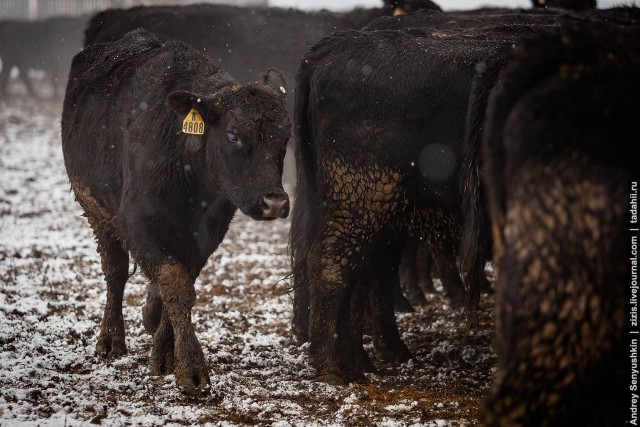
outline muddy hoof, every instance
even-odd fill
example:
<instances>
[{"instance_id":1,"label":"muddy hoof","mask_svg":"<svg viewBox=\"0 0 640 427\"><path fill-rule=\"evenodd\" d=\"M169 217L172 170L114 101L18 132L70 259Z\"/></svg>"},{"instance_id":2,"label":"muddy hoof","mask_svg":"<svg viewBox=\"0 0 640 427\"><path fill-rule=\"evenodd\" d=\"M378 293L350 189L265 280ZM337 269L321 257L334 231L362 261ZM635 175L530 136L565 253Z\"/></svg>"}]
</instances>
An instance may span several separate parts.
<instances>
[{"instance_id":1,"label":"muddy hoof","mask_svg":"<svg viewBox=\"0 0 640 427\"><path fill-rule=\"evenodd\" d=\"M325 374L321 374L315 377L315 380L319 382L323 382L327 384L335 386L348 385L348 381L345 380L341 375L334 373L327 373Z\"/></svg>"},{"instance_id":2,"label":"muddy hoof","mask_svg":"<svg viewBox=\"0 0 640 427\"><path fill-rule=\"evenodd\" d=\"M184 364L180 364L175 370L176 383L183 393L192 396L197 396L206 392L209 388L210 381L208 371L205 366L192 366Z\"/></svg>"},{"instance_id":3,"label":"muddy hoof","mask_svg":"<svg viewBox=\"0 0 640 427\"><path fill-rule=\"evenodd\" d=\"M424 295L421 291L418 295L418 293L414 294L409 294L408 293L407 298L410 303L412 307L423 307L427 305L429 303ZM412 310L415 312L415 309Z\"/></svg>"},{"instance_id":4,"label":"muddy hoof","mask_svg":"<svg viewBox=\"0 0 640 427\"><path fill-rule=\"evenodd\" d=\"M151 355L149 359L149 373L154 376L167 375L173 373L174 369L174 358L173 349L165 351L158 351L154 348Z\"/></svg>"},{"instance_id":5,"label":"muddy hoof","mask_svg":"<svg viewBox=\"0 0 640 427\"><path fill-rule=\"evenodd\" d=\"M172 373L174 369L174 363L175 359L174 352L174 336L172 326L167 322L166 322L161 324L161 325L156 332L153 339L153 345L149 361L149 368L151 375L167 375Z\"/></svg>"},{"instance_id":6,"label":"muddy hoof","mask_svg":"<svg viewBox=\"0 0 640 427\"><path fill-rule=\"evenodd\" d=\"M376 349L379 353L382 359L388 362L397 363L403 363L411 359L412 355L411 353L404 343L400 342L394 346L379 345L375 346Z\"/></svg>"},{"instance_id":7,"label":"muddy hoof","mask_svg":"<svg viewBox=\"0 0 640 427\"><path fill-rule=\"evenodd\" d=\"M449 297L450 302L450 306L454 309L463 309L465 306L465 300L464 296L460 295L451 296L447 295L447 297Z\"/></svg>"},{"instance_id":8,"label":"muddy hoof","mask_svg":"<svg viewBox=\"0 0 640 427\"><path fill-rule=\"evenodd\" d=\"M377 373L377 369L370 359L367 352L366 352L363 347L359 353L358 360L358 362L362 372L367 373Z\"/></svg>"},{"instance_id":9,"label":"muddy hoof","mask_svg":"<svg viewBox=\"0 0 640 427\"><path fill-rule=\"evenodd\" d=\"M125 342L124 332L119 330L111 331L102 330L98 338L95 350L95 355L105 358L116 358L121 357L127 354L127 350Z\"/></svg>"},{"instance_id":10,"label":"muddy hoof","mask_svg":"<svg viewBox=\"0 0 640 427\"><path fill-rule=\"evenodd\" d=\"M199 397L207 394L210 392L209 387L204 387L206 388L180 388L180 391L184 394L190 397Z\"/></svg>"}]
</instances>

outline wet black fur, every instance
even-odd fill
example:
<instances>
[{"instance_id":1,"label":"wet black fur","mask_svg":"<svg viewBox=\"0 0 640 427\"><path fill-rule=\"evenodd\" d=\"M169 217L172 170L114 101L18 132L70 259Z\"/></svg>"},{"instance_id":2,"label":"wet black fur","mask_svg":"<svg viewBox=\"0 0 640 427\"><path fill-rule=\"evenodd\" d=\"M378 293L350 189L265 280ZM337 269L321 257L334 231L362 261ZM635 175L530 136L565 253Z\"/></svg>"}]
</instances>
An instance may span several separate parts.
<instances>
[{"instance_id":1,"label":"wet black fur","mask_svg":"<svg viewBox=\"0 0 640 427\"><path fill-rule=\"evenodd\" d=\"M181 6L143 6L126 9L110 9L96 14L87 24L84 42L85 46L98 42L113 41L129 31L141 27L165 38L185 41L201 52L216 60L218 64L240 82L255 81L266 67L275 67L284 74L286 81L293 82L300 58L308 47L323 37L339 30L359 28L378 17L392 14L396 2L412 11L418 8L440 8L429 0L408 1L392 2L380 8L358 9L349 12L337 13L324 10L313 12L271 7L242 7L227 5L202 4ZM289 109L293 111L293 91L288 96Z\"/></svg>"},{"instance_id":2,"label":"wet black fur","mask_svg":"<svg viewBox=\"0 0 640 427\"><path fill-rule=\"evenodd\" d=\"M302 292L301 301L310 296L304 295L311 279L308 264L310 253L319 249L318 233L325 224L330 202L324 199L327 185L335 181L332 170L324 170L322 164L331 164L338 159L353 168L369 170L376 176L384 167L399 172L404 178L402 186L407 193L406 205L397 207L397 212L386 212L394 218L380 235L375 236L371 255L366 252L363 260L352 258L352 265L345 273L343 286L347 293L354 286L386 286L390 283L371 284L365 279L372 269L397 273L396 246L404 241L412 212L417 208L441 208L452 220L446 225L437 221L424 226L437 228L442 238L434 243L449 242L455 253L459 248L464 225L463 195L460 191L467 105L476 63L497 49L497 43L483 40L470 40L463 44L455 39L431 39L430 32L414 29L408 32L390 31L338 33L322 40L305 55L297 79L295 116L297 137L296 153L298 177L290 240L296 292ZM437 182L424 178L417 167L420 150L429 142L439 142L447 145L455 155L456 161L448 180ZM310 333L312 358L333 357L323 343L314 342L314 321L317 329L325 313L312 313ZM368 138L358 129L369 124L380 127ZM306 324L294 320L294 331L304 339ZM328 373L334 368L321 361L316 366ZM364 77L361 68L370 64L371 73ZM475 288L481 278L467 277ZM354 210L352 215L361 217L367 213ZM362 350L355 348L346 353L357 354ZM339 299L333 303L341 307L345 303ZM351 236L358 241L363 236ZM348 377L352 372L341 372Z\"/></svg>"},{"instance_id":3,"label":"wet black fur","mask_svg":"<svg viewBox=\"0 0 640 427\"><path fill-rule=\"evenodd\" d=\"M117 42L91 45L74 58L62 114L62 144L66 167L77 199L82 206L97 239L107 283L107 305L97 352L117 356L125 352L121 306L129 253L152 283L145 309L145 328L155 333L162 314L163 321L155 338L152 358L163 374L173 369L173 332L178 316L183 328L195 298L193 283L209 257L221 241L237 208L256 219L264 219L264 196L287 202L281 181L286 143L290 135L290 125L285 107L285 98L279 89L284 83L279 72L269 69L263 81L240 85L209 58L180 41L164 42L142 29L130 32ZM176 334L176 366L186 372L192 368L196 388L207 376L205 367L202 354L192 329L188 337L182 328ZM196 108L206 122L204 136L182 134L182 121L191 108ZM188 373L181 376L176 373L178 384L189 388L193 385ZM230 142L227 132L236 132L240 141ZM287 216L288 208L278 215Z\"/></svg>"},{"instance_id":4,"label":"wet black fur","mask_svg":"<svg viewBox=\"0 0 640 427\"><path fill-rule=\"evenodd\" d=\"M486 183L497 254L497 313L500 372L483 406L483 424L489 426L510 426L623 425L629 418L629 320L628 199L630 179L637 180L637 159L628 151L640 138L636 112L640 91L640 31L592 22L584 22L523 42L500 76L498 85L489 100L483 150ZM566 224L560 219L573 211Z\"/></svg>"}]
</instances>

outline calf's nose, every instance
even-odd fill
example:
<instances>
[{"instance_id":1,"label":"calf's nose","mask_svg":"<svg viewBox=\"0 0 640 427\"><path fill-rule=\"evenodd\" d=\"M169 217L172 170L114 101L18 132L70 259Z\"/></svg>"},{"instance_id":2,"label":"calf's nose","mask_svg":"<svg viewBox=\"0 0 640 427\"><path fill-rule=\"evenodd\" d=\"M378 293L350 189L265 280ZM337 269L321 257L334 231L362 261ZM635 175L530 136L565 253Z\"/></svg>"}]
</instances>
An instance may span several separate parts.
<instances>
[{"instance_id":1,"label":"calf's nose","mask_svg":"<svg viewBox=\"0 0 640 427\"><path fill-rule=\"evenodd\" d=\"M262 197L261 202L262 214L264 218L287 218L289 211L289 199L287 193L272 193Z\"/></svg>"}]
</instances>

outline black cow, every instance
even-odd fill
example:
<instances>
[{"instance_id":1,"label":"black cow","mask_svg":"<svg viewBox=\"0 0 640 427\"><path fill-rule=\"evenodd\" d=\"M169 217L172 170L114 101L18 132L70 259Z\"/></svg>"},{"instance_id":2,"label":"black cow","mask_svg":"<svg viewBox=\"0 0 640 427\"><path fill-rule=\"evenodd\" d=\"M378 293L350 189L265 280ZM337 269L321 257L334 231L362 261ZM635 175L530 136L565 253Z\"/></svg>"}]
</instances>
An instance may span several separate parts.
<instances>
[{"instance_id":1,"label":"black cow","mask_svg":"<svg viewBox=\"0 0 640 427\"><path fill-rule=\"evenodd\" d=\"M87 23L84 42L86 46L95 43L114 40L131 30L142 27L163 38L181 40L217 61L219 66L224 69L240 82L249 82L258 79L261 71L268 67L274 67L281 71L287 81L293 81L302 56L308 47L320 39L338 30L358 28L381 16L391 16L398 7L411 11L421 8L441 10L432 0L385 0L384 7L337 13L324 10L311 12L270 7L240 7L228 5L206 4L171 6L134 7L129 9L110 9L97 14ZM287 156L285 168L285 182L293 182L295 175L293 156ZM287 105L289 116L293 116L294 90L287 92Z\"/></svg>"},{"instance_id":2,"label":"black cow","mask_svg":"<svg viewBox=\"0 0 640 427\"><path fill-rule=\"evenodd\" d=\"M533 7L540 8L557 8L580 11L595 9L597 4L596 0L532 0Z\"/></svg>"},{"instance_id":3,"label":"black cow","mask_svg":"<svg viewBox=\"0 0 640 427\"><path fill-rule=\"evenodd\" d=\"M397 270L401 251L408 234L420 235L439 253L458 253L465 228L464 201L471 190L462 191L462 184L470 181L466 176L474 172L465 158L465 123L469 94L476 67L484 58L495 54L503 46L483 36L483 30L463 41L456 33L446 37L432 37L431 31L414 30L408 31L351 31L333 34L314 46L304 57L298 76L296 96L296 153L298 176L290 239L295 289L293 329L299 341L310 340L310 360L326 380L361 378L363 370L372 369L367 355L362 348L361 301L369 293L374 314L374 344L387 360L405 360L410 356L397 331L390 294L398 278ZM490 254L480 251L467 257L471 262L464 264L468 286L474 296L484 280L484 264ZM469 304L472 309L478 301L471 298Z\"/></svg>"},{"instance_id":4,"label":"black cow","mask_svg":"<svg viewBox=\"0 0 640 427\"><path fill-rule=\"evenodd\" d=\"M0 58L2 62L2 70L0 74L0 96L6 96L11 69L16 67L22 80L31 96L36 97L37 93L28 75L29 69L43 70L50 81L53 89L53 96L57 98L62 96L72 59L82 49L82 36L85 22L87 17L55 17L37 21L0 21Z\"/></svg>"},{"instance_id":5,"label":"black cow","mask_svg":"<svg viewBox=\"0 0 640 427\"><path fill-rule=\"evenodd\" d=\"M640 83L640 31L585 21L523 43L499 77L498 84L489 99L483 143L485 179L490 207L497 272L497 316L500 368L494 384L484 404L482 419L484 426L513 426L624 425L630 416L629 365L629 241L627 236L630 180L637 180L637 159L628 151L640 138L640 128L636 125Z\"/></svg>"},{"instance_id":6,"label":"black cow","mask_svg":"<svg viewBox=\"0 0 640 427\"><path fill-rule=\"evenodd\" d=\"M274 67L282 71L287 81L293 81L301 57L307 48L320 39L338 30L361 28L372 20L386 15L391 16L397 7L409 11L425 8L441 10L436 4L429 0L385 0L385 7L369 9L357 9L351 12L337 13L326 11L307 12L293 9L202 4L181 6L134 7L129 9L109 9L94 16L86 26L84 45L114 40L131 30L142 27L162 37L184 41L218 61L219 65L241 82L253 81L265 67ZM288 96L289 109L292 113L293 91Z\"/></svg>"},{"instance_id":7,"label":"black cow","mask_svg":"<svg viewBox=\"0 0 640 427\"><path fill-rule=\"evenodd\" d=\"M439 132L454 141L459 151L456 166L465 165L456 172L455 184L448 183L448 189L456 194L457 201L448 200L444 201L457 206L447 208L461 214L459 220L464 220L464 224L456 224L454 234L460 234L447 243L446 239L436 239L431 248L436 259L445 290L455 303L463 298L462 291L462 284L456 261L459 254L462 270L470 281L469 292L467 296L469 309L477 304L480 290L488 289L489 285L484 275L484 262L490 258L490 239L488 222L484 208L475 197L462 197L462 194L479 194L479 185L477 151L464 143L466 128L465 119L459 118L465 115L467 104L461 102L457 105L448 107L456 110L454 119L456 126L449 129L438 129ZM406 39L413 37L432 39L437 49L445 48L455 56L460 51L464 56L465 46L458 46L470 43L478 49L477 56L469 59L466 65L469 69L473 68L471 62L475 60L480 70L483 65L482 58L497 49L508 51L514 40L526 34L534 33L539 25L555 25L556 18L549 13L547 19L539 21L548 24L537 24L535 18L533 24L513 22L509 19L495 19L496 24L492 25L492 20L474 20L466 24L469 28L456 27L453 31L447 27L447 21L441 12L422 11L417 13L396 18L381 18L365 28L382 28L386 25L399 26L403 20L411 24L420 23L426 30L415 29L408 33ZM305 210L312 212L315 204L323 202L323 196L312 195L308 198L317 197L319 200L307 202L303 201L294 209L299 215L293 215L293 228L290 243L293 249L294 282L295 286L293 330L299 342L308 341L309 297L306 257L312 243L303 236L307 223L315 221L311 217L305 218ZM314 187L316 155L313 151L301 154L312 159L297 158L298 167L311 168L310 177L304 172L299 173L298 193L304 195L299 200L305 200L308 186ZM392 313L386 305L373 311L380 313L384 311L377 329L381 331L395 330L395 321ZM397 351L387 355L390 359L404 358L407 354L406 349L391 332L389 342L394 342L399 346ZM315 120L300 108L308 95L303 95L298 101L298 123L301 127L307 122ZM435 200L443 199L441 194L435 194L437 188L426 183L422 191ZM397 124L408 123L414 138L423 138L410 120L406 122L398 118ZM402 67L395 69L386 63L390 77L406 74ZM373 98L372 103L377 103L377 87L360 89ZM433 67L450 61L444 52L434 60ZM343 38L344 44L341 48L345 57L349 55L352 43ZM323 63L337 63L345 58L336 59L327 53ZM431 15L437 16L435 26L444 25L445 29L432 29ZM464 83L470 86L474 72L465 74ZM303 78L313 78L313 70L301 72ZM458 85L459 74L452 74L451 85ZM395 279L389 281L397 295L399 287ZM412 59L421 67L425 58ZM429 108L430 104L426 102L424 107L417 104L416 108ZM399 41L398 45L403 54L406 49ZM408 274L409 280L415 282L415 275ZM442 93L436 94L440 98L446 92L446 88L442 88ZM384 347L383 351L388 352L388 345L378 342ZM392 263L394 255L384 260ZM401 266L406 272L408 261ZM344 106L337 106L335 110L342 110ZM415 85L426 84L417 80ZM372 63L378 63L379 59L373 59ZM394 82L390 80L389 84L395 87ZM426 68L431 73L434 68ZM484 22L484 26L480 26L479 22ZM430 47L427 41L421 41ZM314 96L322 97L324 93ZM382 301L389 300L383 296ZM318 109L315 105L309 108ZM440 76L441 80L448 76ZM354 79L349 75L344 77ZM364 96L359 92L358 97ZM315 188L310 191L318 192ZM404 310L411 309L405 306ZM393 93L394 89L388 88Z\"/></svg>"},{"instance_id":8,"label":"black cow","mask_svg":"<svg viewBox=\"0 0 640 427\"><path fill-rule=\"evenodd\" d=\"M462 43L467 38L493 40L501 46L512 41L526 33L535 32L537 26L557 25L559 21L566 21L570 18L560 11L552 10L548 11L505 9L480 10L457 12L443 12L435 10L421 10L415 13L391 17L383 17L371 22L364 29L369 31L376 30L418 28L431 31L430 37L459 37ZM445 292L455 307L463 302L462 284L459 273L459 262L475 263L472 259L460 260L451 248L441 248L437 251L433 251L426 242L410 236L403 254L400 269L400 289L395 290L394 302L397 310L404 311L411 310L403 296L402 291L411 302L420 305L426 303L420 283L429 290L433 290L431 282L431 267L436 265ZM478 224L469 224L465 229L472 230L483 227L484 219L482 206L468 206L464 209L472 214L466 217L470 220L480 219ZM478 187L477 171L469 171L470 182L464 187L472 189ZM484 252L488 251L490 246L489 233L484 233ZM480 291L491 291L489 283L484 281ZM464 240L477 244L480 237ZM472 254L475 249L465 246L465 252ZM477 153L469 153L469 159L477 158Z\"/></svg>"},{"instance_id":9,"label":"black cow","mask_svg":"<svg viewBox=\"0 0 640 427\"><path fill-rule=\"evenodd\" d=\"M433 10L421 10L415 13L392 17L382 17L372 22L363 29L368 30L419 28L432 30L432 37L450 37L453 32L463 39L470 37L482 37L482 33L473 29L484 28L484 36L489 40L495 40L501 44L519 39L525 32L531 34L547 26L558 26L565 25L573 21L596 20L604 19L622 25L635 25L638 21L638 8L622 7L605 10L595 10L583 13L568 12L560 9L486 9L443 13ZM431 253L423 246L429 246L422 242L419 253L416 242L410 239L405 251L401 265L401 290L417 305L425 302L419 282L424 283L429 289L431 258L433 254L438 265L445 292L455 302L460 296L459 291L461 284L456 272L457 268L455 255L450 253ZM478 159L477 149L480 145L479 134L473 134L474 129L481 129L488 90L476 91L479 98L473 101L470 118L477 121L467 128L471 133L465 146L476 151L468 154L470 159ZM470 223L465 229L471 231L485 224L484 204L480 199L464 209L471 214L466 217L472 222L478 219L477 225ZM462 240L466 242L465 252L473 251L473 246L479 243L487 246L488 236L471 237ZM397 309L405 311L411 310L397 289L395 300ZM473 188L477 186L479 171L479 165L476 165L478 172L467 175L472 179L464 187ZM505 50L503 61L507 60L508 54ZM483 291L492 290L487 286ZM420 259L411 259L417 255ZM488 82L485 76L484 83Z\"/></svg>"},{"instance_id":10,"label":"black cow","mask_svg":"<svg viewBox=\"0 0 640 427\"><path fill-rule=\"evenodd\" d=\"M198 392L209 380L204 356L190 320L190 312L195 300L194 282L209 257L221 241L237 208L254 219L263 220L286 217L289 209L288 197L282 187L281 178L286 144L290 134L290 125L285 108L284 79L278 71L269 69L262 82L240 85L211 59L181 42L163 42L146 30L135 30L116 42L92 45L81 52L73 60L62 116L62 139L65 162L73 190L95 234L107 284L107 303L96 348L96 353L107 356L120 356L126 353L122 301L130 254L152 283L144 313L145 328L154 334L150 363L151 373L158 374L175 373L177 384L190 393Z\"/></svg>"}]
</instances>

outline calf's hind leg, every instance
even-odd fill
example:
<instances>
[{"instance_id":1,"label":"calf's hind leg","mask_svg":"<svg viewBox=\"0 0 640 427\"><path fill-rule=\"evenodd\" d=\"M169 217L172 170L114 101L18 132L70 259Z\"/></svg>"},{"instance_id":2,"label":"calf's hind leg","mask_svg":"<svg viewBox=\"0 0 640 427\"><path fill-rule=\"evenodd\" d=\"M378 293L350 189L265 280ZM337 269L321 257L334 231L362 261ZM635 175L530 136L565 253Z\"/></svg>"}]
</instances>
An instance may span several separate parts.
<instances>
[{"instance_id":1,"label":"calf's hind leg","mask_svg":"<svg viewBox=\"0 0 640 427\"><path fill-rule=\"evenodd\" d=\"M143 318L143 325L146 331L151 335L155 334L161 322L161 318L163 313L163 306L159 287L157 282L152 282L149 287L145 305L142 312Z\"/></svg>"},{"instance_id":2,"label":"calf's hind leg","mask_svg":"<svg viewBox=\"0 0 640 427\"><path fill-rule=\"evenodd\" d=\"M167 310L161 310L161 318L156 328L153 340L153 345L149 363L149 367L151 375L167 375L172 373L174 369L174 334L169 315Z\"/></svg>"},{"instance_id":3,"label":"calf's hind leg","mask_svg":"<svg viewBox=\"0 0 640 427\"><path fill-rule=\"evenodd\" d=\"M117 239L109 232L96 233L98 244L98 250L101 256L102 268L107 285L107 300L96 348L96 354L107 357L120 357L127 353L122 308L124 288L128 277L128 267L129 259L127 251L123 249Z\"/></svg>"}]
</instances>

